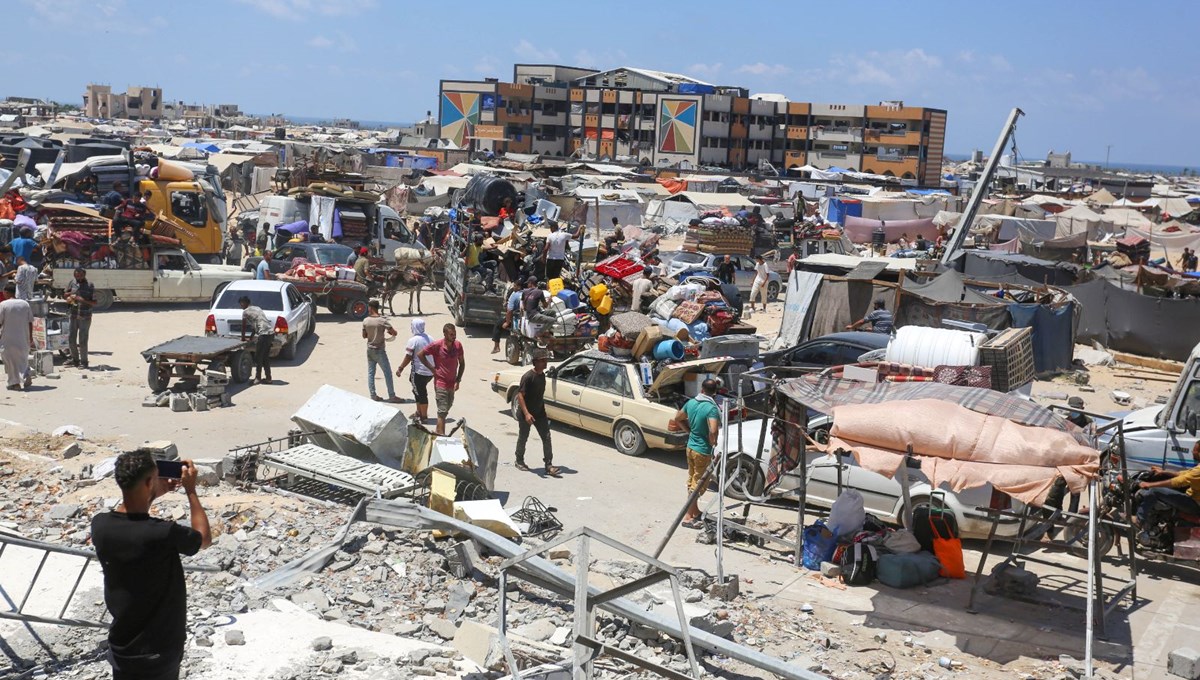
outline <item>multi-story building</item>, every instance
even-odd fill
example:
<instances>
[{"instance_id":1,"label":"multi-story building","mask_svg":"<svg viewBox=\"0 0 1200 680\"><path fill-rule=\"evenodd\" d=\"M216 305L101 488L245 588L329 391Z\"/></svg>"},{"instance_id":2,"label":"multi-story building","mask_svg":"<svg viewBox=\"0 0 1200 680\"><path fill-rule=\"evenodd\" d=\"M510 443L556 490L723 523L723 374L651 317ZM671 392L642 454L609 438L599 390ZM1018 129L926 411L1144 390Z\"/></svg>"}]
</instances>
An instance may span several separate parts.
<instances>
[{"instance_id":1,"label":"multi-story building","mask_svg":"<svg viewBox=\"0 0 1200 680\"><path fill-rule=\"evenodd\" d=\"M602 158L623 159L665 167L685 162L693 166L716 166L732 170L754 168L763 160L785 168L809 165L820 168L839 167L915 180L924 185L939 184L946 122L946 110L906 106L901 102L882 102L878 106L797 102L778 95L750 95L745 88L714 85L678 74L627 67L603 71L553 65L516 64L511 84L490 78L482 81L440 81L439 110L442 136L465 148L488 149L566 157L579 152Z\"/></svg>"},{"instance_id":2,"label":"multi-story building","mask_svg":"<svg viewBox=\"0 0 1200 680\"><path fill-rule=\"evenodd\" d=\"M163 118L163 101L161 88L142 87L131 87L124 93L114 93L110 85L89 84L83 97L83 112L87 117L114 119L120 118L157 120Z\"/></svg>"}]
</instances>

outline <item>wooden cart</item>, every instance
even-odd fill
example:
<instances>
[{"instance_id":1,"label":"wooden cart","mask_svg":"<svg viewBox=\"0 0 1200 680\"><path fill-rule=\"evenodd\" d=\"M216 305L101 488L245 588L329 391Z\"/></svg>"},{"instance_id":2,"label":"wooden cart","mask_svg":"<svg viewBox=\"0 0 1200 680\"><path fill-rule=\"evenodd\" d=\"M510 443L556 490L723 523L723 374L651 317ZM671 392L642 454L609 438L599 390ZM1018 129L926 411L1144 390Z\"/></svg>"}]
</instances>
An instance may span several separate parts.
<instances>
[{"instance_id":1,"label":"wooden cart","mask_svg":"<svg viewBox=\"0 0 1200 680\"><path fill-rule=\"evenodd\" d=\"M181 336L143 351L142 355L148 363L147 381L150 388L157 393L167 389L173 378L192 378L200 371L229 368L231 381L235 383L246 383L249 379L254 366L250 341L214 336Z\"/></svg>"}]
</instances>

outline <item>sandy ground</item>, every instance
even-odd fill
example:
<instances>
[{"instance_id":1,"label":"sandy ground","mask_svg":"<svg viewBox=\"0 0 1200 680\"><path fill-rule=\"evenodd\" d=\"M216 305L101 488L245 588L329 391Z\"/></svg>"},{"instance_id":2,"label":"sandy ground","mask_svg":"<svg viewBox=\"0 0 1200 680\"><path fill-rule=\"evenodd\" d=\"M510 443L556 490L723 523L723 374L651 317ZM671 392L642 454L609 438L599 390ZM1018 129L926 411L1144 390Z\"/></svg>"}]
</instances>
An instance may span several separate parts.
<instances>
[{"instance_id":1,"label":"sandy ground","mask_svg":"<svg viewBox=\"0 0 1200 680\"><path fill-rule=\"evenodd\" d=\"M145 408L146 364L139 353L148 347L182 335L202 333L205 314L200 306L149 307L118 304L112 311L97 314L91 330L92 370L61 369L58 379L39 379L30 393L5 392L0 399L0 419L47 433L66 423L81 427L87 440L124 449L148 440L174 440L185 458L220 458L231 448L285 435L292 425L289 418L322 383L365 394L365 355L359 324L322 312L315 336L304 341L296 361L276 363L273 385L237 386L232 407L206 412L174 413L165 408ZM681 454L654 452L638 459L620 455L605 438L554 425L553 437L556 461L565 471L562 479L514 470L511 456L517 429L501 399L488 388L493 373L510 367L490 352L490 329L474 328L459 335L467 351L466 378L452 413L491 437L502 453L495 486L506 506L514 508L531 495L554 507L567 529L587 525L644 551L653 551L684 499L685 463ZM740 574L747 596L798 605L811 603L839 611L845 625L898 631L942 629L942 634L926 633L926 643L936 651L984 657L989 668L1082 652L1082 613L1053 614L1025 605L994 601L983 615L965 615L967 581L941 588L908 591L903 599L867 588L847 592L798 572L785 562L739 548L725 551L726 572ZM1144 645L1138 656L1139 677L1154 677L1165 669L1166 653L1179 646L1174 639L1196 629L1181 623L1188 608L1200 603L1188 577L1171 572L1143 580L1142 596L1154 598L1117 627L1111 644L1099 650L1114 659L1128 658L1128 642ZM1114 377L1120 370L1097 369L1090 372L1093 393L1064 378L1036 385L1034 395L1082 395L1096 411L1116 410L1107 393L1117 386L1150 403L1170 389L1170 383L1130 381ZM678 534L663 554L667 561L715 572L714 548L695 543L691 531ZM20 440L8 428L3 448L49 454L63 443L32 434ZM450 320L440 293L424 293L423 304L432 334ZM775 303L751 320L768 337L778 328L783 304ZM973 569L979 544L968 543L967 564ZM407 318L392 319L403 338L408 336ZM403 352L399 344L390 346L393 365L398 364ZM1177 623L1176 632L1166 637L1151 632ZM1064 588L1077 594L1081 586L1076 574ZM252 497L229 497L218 503L255 502ZM396 386L401 396L411 397L406 380ZM115 495L115 490L96 487L92 493ZM531 441L534 461L541 444ZM411 402L398 407L411 413Z\"/></svg>"}]
</instances>

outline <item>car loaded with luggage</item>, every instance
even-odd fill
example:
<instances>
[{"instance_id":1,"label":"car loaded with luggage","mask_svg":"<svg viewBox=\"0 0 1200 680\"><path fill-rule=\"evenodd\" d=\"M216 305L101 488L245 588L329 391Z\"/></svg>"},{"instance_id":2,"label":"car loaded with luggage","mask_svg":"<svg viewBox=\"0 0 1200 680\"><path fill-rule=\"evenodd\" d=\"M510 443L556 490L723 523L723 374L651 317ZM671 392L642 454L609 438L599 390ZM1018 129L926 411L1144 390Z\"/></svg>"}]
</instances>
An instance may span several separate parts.
<instances>
[{"instance_id":1,"label":"car loaded with luggage","mask_svg":"<svg viewBox=\"0 0 1200 680\"><path fill-rule=\"evenodd\" d=\"M865 586L877 581L894 588L909 588L927 584L941 578L966 578L961 541L954 513L948 509L939 493L934 493L930 504L915 507L909 528L894 528L864 510L863 495L856 490L848 489L838 496L827 518L820 519L803 530L802 561L804 567L830 577L836 576L846 585Z\"/></svg>"}]
</instances>

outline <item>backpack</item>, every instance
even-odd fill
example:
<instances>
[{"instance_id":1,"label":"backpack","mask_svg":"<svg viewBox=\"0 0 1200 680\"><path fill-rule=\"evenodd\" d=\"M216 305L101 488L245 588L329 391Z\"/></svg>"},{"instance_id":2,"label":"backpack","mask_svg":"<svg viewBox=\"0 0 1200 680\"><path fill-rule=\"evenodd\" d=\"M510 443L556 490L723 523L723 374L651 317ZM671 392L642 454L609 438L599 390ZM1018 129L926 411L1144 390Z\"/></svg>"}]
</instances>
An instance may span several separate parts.
<instances>
[{"instance_id":1,"label":"backpack","mask_svg":"<svg viewBox=\"0 0 1200 680\"><path fill-rule=\"evenodd\" d=\"M841 581L847 585L858 586L869 585L876 578L876 565L878 558L878 553L874 544L869 542L858 541L852 544L843 546L841 557L838 562L841 568Z\"/></svg>"}]
</instances>

